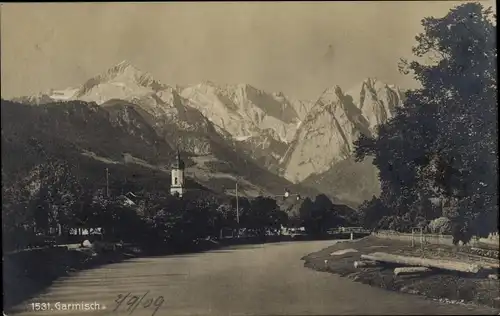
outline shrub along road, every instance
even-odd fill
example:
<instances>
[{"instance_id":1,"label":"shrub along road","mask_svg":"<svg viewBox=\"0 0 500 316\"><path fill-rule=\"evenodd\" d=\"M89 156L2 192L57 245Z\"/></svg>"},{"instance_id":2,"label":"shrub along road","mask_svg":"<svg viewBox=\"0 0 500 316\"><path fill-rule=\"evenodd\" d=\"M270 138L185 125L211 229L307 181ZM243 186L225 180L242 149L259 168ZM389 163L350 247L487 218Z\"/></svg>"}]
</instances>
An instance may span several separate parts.
<instances>
[{"instance_id":1,"label":"shrub along road","mask_svg":"<svg viewBox=\"0 0 500 316\"><path fill-rule=\"evenodd\" d=\"M108 315L129 313L134 307L133 315L282 315L380 314L492 314L492 310L442 304L415 296L391 292L353 282L332 274L319 272L304 267L303 256L332 245L334 241L301 241L297 242L236 246L203 253L143 258L138 258L89 270L78 272L57 281L44 293L18 306L11 314L34 315ZM72 308L68 304L82 302L89 304L95 302L99 304L99 310L89 311L57 311L56 308ZM32 307L31 303L50 303L51 311L28 312ZM113 312L121 298L127 295L126 300ZM140 302L136 307L131 303Z\"/></svg>"}]
</instances>

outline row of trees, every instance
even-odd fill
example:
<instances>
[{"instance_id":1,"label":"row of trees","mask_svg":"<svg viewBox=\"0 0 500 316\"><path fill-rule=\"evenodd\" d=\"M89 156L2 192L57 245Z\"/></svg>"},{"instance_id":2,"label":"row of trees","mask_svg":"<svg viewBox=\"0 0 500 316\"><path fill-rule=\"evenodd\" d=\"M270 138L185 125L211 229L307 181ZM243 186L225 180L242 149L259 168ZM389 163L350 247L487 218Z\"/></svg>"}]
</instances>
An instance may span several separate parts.
<instances>
[{"instance_id":1,"label":"row of trees","mask_svg":"<svg viewBox=\"0 0 500 316\"><path fill-rule=\"evenodd\" d=\"M281 211L275 199L268 197L259 197L250 200L245 198L239 198L239 217L236 213L236 200L202 191L189 192L182 198L170 195L166 190L144 190L135 194L132 205L125 203L125 196L118 194L108 194L101 184L77 175L69 163L61 160L53 159L34 168L29 175L2 187L3 195L2 211L4 242L5 248L23 248L35 234L48 235L56 231L67 237L71 229L85 229L101 228L105 238L150 244L166 243L176 247L187 246L201 238L218 237L223 229L234 230L243 227L253 231L257 235L263 236L268 229L276 230L287 224L288 216L286 212Z\"/></svg>"},{"instance_id":2,"label":"row of trees","mask_svg":"<svg viewBox=\"0 0 500 316\"><path fill-rule=\"evenodd\" d=\"M102 183L91 180L77 174L71 164L62 160L52 159L33 169L30 174L3 186L2 220L5 249L22 248L31 242L35 235L59 235L64 240L73 230L101 228L102 238L132 242L137 242L154 247L168 245L178 248L189 246L196 240L209 237L218 238L222 231L237 231L243 227L254 236L262 237L270 230L277 232L284 226L304 226L309 234L323 234L331 227L358 225L357 213L345 206L333 204L329 198L324 195L319 195L313 200L307 198L303 201L298 214L292 216L281 210L275 199L261 196L251 199L240 197L238 201L238 215L235 197L218 196L205 191L189 192L181 198L170 195L166 190L144 190L135 194L132 205L125 203L125 197L115 192L109 195Z\"/></svg>"},{"instance_id":3,"label":"row of trees","mask_svg":"<svg viewBox=\"0 0 500 316\"><path fill-rule=\"evenodd\" d=\"M375 137L362 136L355 144L356 159L361 160L369 155L375 157L374 163L380 171L382 192L380 197L367 202L363 205L365 226L402 230L408 230L441 216L451 219L455 227L455 232L484 235L497 229L498 217L497 164L498 158L497 135L497 83L496 18L491 9L486 9L477 3L466 3L455 8L442 18L426 18L421 21L425 31L416 37L417 44L412 50L419 61L402 61L400 70L407 74L411 73L421 83L421 88L407 92L403 107L397 108L394 117L380 126ZM421 63L426 57L429 62Z\"/></svg>"},{"instance_id":4,"label":"row of trees","mask_svg":"<svg viewBox=\"0 0 500 316\"><path fill-rule=\"evenodd\" d=\"M309 234L316 235L321 235L326 233L328 229L339 227L357 226L360 224L359 219L359 213L343 205L335 205L325 194L320 194L313 200L306 198L303 202L299 210L299 216L295 219L295 223L304 227Z\"/></svg>"}]
</instances>

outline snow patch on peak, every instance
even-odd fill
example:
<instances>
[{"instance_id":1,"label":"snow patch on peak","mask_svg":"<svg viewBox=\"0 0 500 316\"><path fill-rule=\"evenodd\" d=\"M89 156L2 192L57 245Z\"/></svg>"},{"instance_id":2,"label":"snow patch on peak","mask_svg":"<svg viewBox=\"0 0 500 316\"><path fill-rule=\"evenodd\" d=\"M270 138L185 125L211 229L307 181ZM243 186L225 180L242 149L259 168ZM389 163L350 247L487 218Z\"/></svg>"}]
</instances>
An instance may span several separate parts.
<instances>
[{"instance_id":1,"label":"snow patch on peak","mask_svg":"<svg viewBox=\"0 0 500 316\"><path fill-rule=\"evenodd\" d=\"M189 106L196 108L213 123L228 132L235 140L248 135L259 135L264 130L269 128L275 131L276 140L282 142L288 142L292 140L295 132L298 116L290 102L284 98L280 99L275 97L271 93L267 93L248 84L243 83L231 85L214 86L213 83L202 82L203 83L187 87L180 93L183 98L189 100Z\"/></svg>"},{"instance_id":2,"label":"snow patch on peak","mask_svg":"<svg viewBox=\"0 0 500 316\"><path fill-rule=\"evenodd\" d=\"M67 88L69 89L59 90L51 90L49 95L51 99L56 100L71 100L76 94L78 90L78 88Z\"/></svg>"},{"instance_id":3,"label":"snow patch on peak","mask_svg":"<svg viewBox=\"0 0 500 316\"><path fill-rule=\"evenodd\" d=\"M115 65L115 67L127 67L132 66L130 62L126 60L122 60L122 61Z\"/></svg>"},{"instance_id":4,"label":"snow patch on peak","mask_svg":"<svg viewBox=\"0 0 500 316\"><path fill-rule=\"evenodd\" d=\"M163 90L167 88L167 86L154 79L150 74L140 70L126 61L123 61L118 64L110 68L105 72L90 79L81 86L76 93L74 97L88 101L94 101L99 104L103 103L107 99L117 98L126 99L131 96L139 94L147 94L147 92L155 92Z\"/></svg>"},{"instance_id":5,"label":"snow patch on peak","mask_svg":"<svg viewBox=\"0 0 500 316\"><path fill-rule=\"evenodd\" d=\"M233 138L237 141L245 141L252 137L251 135L245 135L243 136L239 136Z\"/></svg>"}]
</instances>

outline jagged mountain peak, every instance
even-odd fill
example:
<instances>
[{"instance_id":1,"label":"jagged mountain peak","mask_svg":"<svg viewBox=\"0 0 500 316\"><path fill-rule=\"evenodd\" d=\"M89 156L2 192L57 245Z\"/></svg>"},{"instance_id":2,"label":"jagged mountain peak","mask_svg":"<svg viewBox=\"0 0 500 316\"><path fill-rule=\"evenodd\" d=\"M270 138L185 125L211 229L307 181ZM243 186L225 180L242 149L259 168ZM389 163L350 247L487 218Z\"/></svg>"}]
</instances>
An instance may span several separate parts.
<instances>
[{"instance_id":1,"label":"jagged mountain peak","mask_svg":"<svg viewBox=\"0 0 500 316\"><path fill-rule=\"evenodd\" d=\"M361 92L363 91L361 90L367 89L371 91L376 94L384 89L388 89L393 90L399 92L401 91L401 89L395 85L389 84L384 81L379 79L375 77L369 77L364 80L356 85L355 85L348 91L352 93Z\"/></svg>"},{"instance_id":2,"label":"jagged mountain peak","mask_svg":"<svg viewBox=\"0 0 500 316\"><path fill-rule=\"evenodd\" d=\"M213 81L209 80L204 80L197 84L190 85L190 87L194 87L202 91L212 91L217 94L230 95L238 92L244 94L248 91L259 92L263 93L263 91L247 83L227 84L219 84Z\"/></svg>"},{"instance_id":3,"label":"jagged mountain peak","mask_svg":"<svg viewBox=\"0 0 500 316\"><path fill-rule=\"evenodd\" d=\"M246 83L239 83L234 86L234 87L242 90L247 91L251 90L252 91L263 92L262 90L257 88L250 84Z\"/></svg>"},{"instance_id":4,"label":"jagged mountain peak","mask_svg":"<svg viewBox=\"0 0 500 316\"><path fill-rule=\"evenodd\" d=\"M202 81L197 85L202 86L207 86L214 87L218 87L218 85L214 82L210 80L206 79Z\"/></svg>"},{"instance_id":5,"label":"jagged mountain peak","mask_svg":"<svg viewBox=\"0 0 500 316\"><path fill-rule=\"evenodd\" d=\"M371 76L373 77L368 77L363 80L363 82L368 84L372 84L372 85L379 82L383 82L377 77L375 77Z\"/></svg>"},{"instance_id":6,"label":"jagged mountain peak","mask_svg":"<svg viewBox=\"0 0 500 316\"><path fill-rule=\"evenodd\" d=\"M339 98L339 96L343 95L343 91L341 87L339 85L335 85L331 87L326 89L325 89L318 100L318 102L319 102L323 101L323 104L326 99L330 100L335 100Z\"/></svg>"},{"instance_id":7,"label":"jagged mountain peak","mask_svg":"<svg viewBox=\"0 0 500 316\"><path fill-rule=\"evenodd\" d=\"M337 85L332 86L323 92L305 118L296 135L294 145L288 152L286 159L287 163L285 176L293 182L298 182L313 174L321 174L339 162L352 156L353 143L360 134L369 135L374 135L377 126L391 118L396 107L402 105L402 95L399 89L394 86L390 86L378 79L371 77L362 81L349 90L343 90ZM324 150L325 146L329 147L328 152Z\"/></svg>"},{"instance_id":8,"label":"jagged mountain peak","mask_svg":"<svg viewBox=\"0 0 500 316\"><path fill-rule=\"evenodd\" d=\"M106 72L110 75L116 75L123 74L127 72L134 75L139 76L147 75L151 76L150 74L146 73L133 65L128 61L124 60L111 67Z\"/></svg>"},{"instance_id":9,"label":"jagged mountain peak","mask_svg":"<svg viewBox=\"0 0 500 316\"><path fill-rule=\"evenodd\" d=\"M379 89L381 88L400 89L400 88L395 85L391 84L389 84L383 80L382 80L377 77L368 77L361 83L367 86Z\"/></svg>"},{"instance_id":10,"label":"jagged mountain peak","mask_svg":"<svg viewBox=\"0 0 500 316\"><path fill-rule=\"evenodd\" d=\"M333 85L329 87L324 90L323 94L329 92L337 92L338 90L342 90L340 86L338 85Z\"/></svg>"},{"instance_id":11,"label":"jagged mountain peak","mask_svg":"<svg viewBox=\"0 0 500 316\"><path fill-rule=\"evenodd\" d=\"M145 72L134 66L128 61L125 60L111 67L106 71L88 80L80 87L75 95L76 98L80 98L91 92L95 88L101 85L109 85L120 88L123 90L129 90L129 93L133 93L136 90L141 90L148 89L154 92L160 91L166 89L168 86L153 78L151 74Z\"/></svg>"}]
</instances>

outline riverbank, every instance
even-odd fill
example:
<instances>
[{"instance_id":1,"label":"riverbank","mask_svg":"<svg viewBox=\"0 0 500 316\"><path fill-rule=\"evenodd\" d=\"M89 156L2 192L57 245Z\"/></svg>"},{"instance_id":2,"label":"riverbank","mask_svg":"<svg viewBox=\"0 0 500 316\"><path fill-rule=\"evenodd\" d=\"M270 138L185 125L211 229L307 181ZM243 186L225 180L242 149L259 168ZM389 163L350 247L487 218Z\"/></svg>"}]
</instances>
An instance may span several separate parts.
<instances>
[{"instance_id":1,"label":"riverbank","mask_svg":"<svg viewBox=\"0 0 500 316\"><path fill-rule=\"evenodd\" d=\"M62 277L70 276L79 271L97 268L104 265L122 262L132 258L170 255L182 253L194 253L218 249L227 245L208 240L203 240L198 243L182 249L174 249L163 246L148 249L137 245L128 245L120 246L109 243L97 243L89 248L80 248L64 246L60 246L29 249L3 254L4 292L4 309L7 310L35 296L50 286L53 282Z\"/></svg>"},{"instance_id":2,"label":"riverbank","mask_svg":"<svg viewBox=\"0 0 500 316\"><path fill-rule=\"evenodd\" d=\"M305 267L320 271L328 272L340 275L365 284L382 288L388 290L420 295L445 302L460 304L473 304L491 307L500 310L500 281L482 277L440 271L426 274L406 276L395 276L393 267L386 265L380 265L363 268L354 268L354 262L360 260L360 256L376 252L382 252L400 255L420 257L433 257L443 259L453 259L465 262L480 261L495 264L494 259L484 258L480 259L458 251L452 247L439 246L413 247L407 242L383 239L370 236L353 242L342 242L303 257Z\"/></svg>"},{"instance_id":3,"label":"riverbank","mask_svg":"<svg viewBox=\"0 0 500 316\"><path fill-rule=\"evenodd\" d=\"M110 251L95 252L90 249L69 249L66 247L51 247L20 251L3 256L4 294L4 309L6 310L32 297L49 286L60 277L67 276L74 272L82 270L91 269L102 265L119 262L129 258L139 256L133 249L118 249Z\"/></svg>"},{"instance_id":4,"label":"riverbank","mask_svg":"<svg viewBox=\"0 0 500 316\"><path fill-rule=\"evenodd\" d=\"M3 255L4 277L4 309L8 309L36 295L48 287L58 279L79 271L91 269L104 265L121 262L130 258L172 255L182 253L196 253L220 249L238 245L296 241L301 240L312 240L311 236L267 236L263 239L252 237L228 239L218 241L210 240L201 240L197 243L181 249L174 249L163 246L147 249L129 244L122 247L114 247L110 243L105 247L95 247L91 249L81 249L63 246L31 249L14 252ZM325 239L340 238L337 236L324 236ZM348 235L339 237L348 238Z\"/></svg>"}]
</instances>

